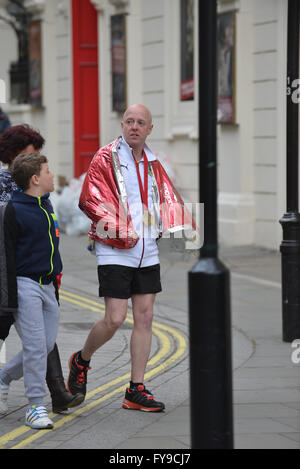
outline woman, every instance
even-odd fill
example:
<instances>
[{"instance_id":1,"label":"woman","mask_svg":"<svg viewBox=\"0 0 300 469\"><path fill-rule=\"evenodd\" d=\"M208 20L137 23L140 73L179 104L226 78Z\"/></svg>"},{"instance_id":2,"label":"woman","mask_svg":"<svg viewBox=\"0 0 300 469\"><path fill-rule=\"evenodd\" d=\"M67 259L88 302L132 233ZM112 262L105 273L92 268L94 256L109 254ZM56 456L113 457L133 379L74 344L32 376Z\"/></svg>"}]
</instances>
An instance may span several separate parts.
<instances>
[{"instance_id":1,"label":"woman","mask_svg":"<svg viewBox=\"0 0 300 469\"><path fill-rule=\"evenodd\" d=\"M7 202L11 197L11 193L16 190L18 190L18 188L12 179L10 172L10 166L17 155L21 153L39 153L45 142L44 138L37 132L26 125L20 125L11 127L0 136L0 161L9 167L6 169L0 169L0 203L1 205Z\"/></svg>"},{"instance_id":2,"label":"woman","mask_svg":"<svg viewBox=\"0 0 300 469\"><path fill-rule=\"evenodd\" d=\"M44 138L35 130L25 124L10 127L0 137L0 161L6 165L8 169L0 169L0 205L7 203L10 199L13 191L18 190L17 186L12 179L10 172L10 168L14 159L20 154L31 153L39 153L45 142ZM70 407L74 407L80 404L83 399L81 394L71 395L67 390L64 381L58 349L56 343L53 350L48 356L46 381L51 395L53 412L58 413L65 411Z\"/></svg>"}]
</instances>

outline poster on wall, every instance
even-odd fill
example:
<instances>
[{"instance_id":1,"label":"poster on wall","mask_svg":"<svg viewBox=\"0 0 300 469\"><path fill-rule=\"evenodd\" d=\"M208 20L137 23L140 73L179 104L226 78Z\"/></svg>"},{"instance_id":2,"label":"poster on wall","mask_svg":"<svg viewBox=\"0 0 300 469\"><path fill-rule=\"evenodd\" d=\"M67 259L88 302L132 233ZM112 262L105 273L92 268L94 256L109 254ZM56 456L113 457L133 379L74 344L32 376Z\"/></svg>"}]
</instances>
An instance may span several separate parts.
<instances>
[{"instance_id":1,"label":"poster on wall","mask_svg":"<svg viewBox=\"0 0 300 469\"><path fill-rule=\"evenodd\" d=\"M217 41L218 53L218 102L217 117L218 123L235 123L235 97L234 68L235 46L235 12L227 12L218 15Z\"/></svg>"},{"instance_id":2,"label":"poster on wall","mask_svg":"<svg viewBox=\"0 0 300 469\"><path fill-rule=\"evenodd\" d=\"M180 94L180 100L183 101L194 100L194 0L181 0L181 71Z\"/></svg>"},{"instance_id":3,"label":"poster on wall","mask_svg":"<svg viewBox=\"0 0 300 469\"><path fill-rule=\"evenodd\" d=\"M41 21L34 21L30 23L29 30L29 88L30 102L33 106L42 107L42 79L41 56Z\"/></svg>"},{"instance_id":4,"label":"poster on wall","mask_svg":"<svg viewBox=\"0 0 300 469\"><path fill-rule=\"evenodd\" d=\"M112 70L112 105L113 111L122 112L126 111L127 103L126 80L126 18L124 14L119 14L111 17L111 48Z\"/></svg>"}]
</instances>

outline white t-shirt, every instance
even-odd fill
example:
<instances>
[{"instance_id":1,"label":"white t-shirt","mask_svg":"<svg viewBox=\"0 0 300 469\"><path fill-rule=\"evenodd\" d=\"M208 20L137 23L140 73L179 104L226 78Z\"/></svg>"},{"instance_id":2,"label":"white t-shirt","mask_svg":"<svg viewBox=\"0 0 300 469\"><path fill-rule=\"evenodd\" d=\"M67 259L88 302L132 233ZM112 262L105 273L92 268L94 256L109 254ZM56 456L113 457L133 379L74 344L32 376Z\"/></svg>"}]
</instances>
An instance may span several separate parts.
<instances>
[{"instance_id":1,"label":"white t-shirt","mask_svg":"<svg viewBox=\"0 0 300 469\"><path fill-rule=\"evenodd\" d=\"M118 155L125 184L127 193L129 209L132 219L134 227L139 236L139 240L135 247L128 249L119 249L104 244L100 242L96 242L96 253L98 265L117 264L132 267L147 267L159 263L157 240L159 231L157 226L146 227L143 223L143 216L141 195L134 158L131 148L123 138L121 138ZM148 175L148 209L153 215L153 203L151 193L152 180L150 175ZM149 162L156 160L155 156L145 144L144 150L147 156ZM142 182L144 183L144 165L143 158L139 164L139 168Z\"/></svg>"}]
</instances>

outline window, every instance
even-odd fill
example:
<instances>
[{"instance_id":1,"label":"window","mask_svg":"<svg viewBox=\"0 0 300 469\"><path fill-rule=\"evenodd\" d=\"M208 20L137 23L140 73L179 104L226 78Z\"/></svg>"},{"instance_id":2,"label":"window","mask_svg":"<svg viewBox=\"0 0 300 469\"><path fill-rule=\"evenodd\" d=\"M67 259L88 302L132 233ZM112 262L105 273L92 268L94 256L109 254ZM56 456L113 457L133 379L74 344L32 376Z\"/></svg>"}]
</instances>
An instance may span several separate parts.
<instances>
[{"instance_id":1,"label":"window","mask_svg":"<svg viewBox=\"0 0 300 469\"><path fill-rule=\"evenodd\" d=\"M18 1L9 0L5 7L7 16L2 19L10 25L14 30L18 39L18 61L11 63L10 69L11 101L18 103L29 103L29 78L28 55L28 38L29 31L30 15L24 5L24 1Z\"/></svg>"},{"instance_id":2,"label":"window","mask_svg":"<svg viewBox=\"0 0 300 469\"><path fill-rule=\"evenodd\" d=\"M180 100L183 101L194 100L194 0L181 0L181 69L180 92Z\"/></svg>"},{"instance_id":3,"label":"window","mask_svg":"<svg viewBox=\"0 0 300 469\"><path fill-rule=\"evenodd\" d=\"M235 94L234 71L235 39L235 12L227 12L218 15L218 32L217 36L218 50L218 123L234 123L235 119Z\"/></svg>"},{"instance_id":4,"label":"window","mask_svg":"<svg viewBox=\"0 0 300 469\"><path fill-rule=\"evenodd\" d=\"M112 98L113 100L112 105L113 111L124 112L127 106L126 83L126 18L124 14L116 15L111 17L111 46L112 68Z\"/></svg>"},{"instance_id":5,"label":"window","mask_svg":"<svg viewBox=\"0 0 300 469\"><path fill-rule=\"evenodd\" d=\"M29 30L29 89L30 103L35 106L38 107L42 106L42 78L41 55L41 21L35 21L30 23Z\"/></svg>"}]
</instances>

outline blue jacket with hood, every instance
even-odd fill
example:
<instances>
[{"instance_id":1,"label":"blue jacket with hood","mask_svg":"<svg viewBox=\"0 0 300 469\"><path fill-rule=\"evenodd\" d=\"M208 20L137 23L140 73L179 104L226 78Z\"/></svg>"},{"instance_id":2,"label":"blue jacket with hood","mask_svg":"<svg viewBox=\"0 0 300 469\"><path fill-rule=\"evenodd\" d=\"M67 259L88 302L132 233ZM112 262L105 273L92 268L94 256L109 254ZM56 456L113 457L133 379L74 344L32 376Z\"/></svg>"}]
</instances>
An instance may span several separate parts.
<instances>
[{"instance_id":1,"label":"blue jacket with hood","mask_svg":"<svg viewBox=\"0 0 300 469\"><path fill-rule=\"evenodd\" d=\"M49 194L42 197L34 197L21 192L14 192L9 203L13 206L16 222L16 275L30 278L42 284L50 284L62 270L62 264L58 248L59 242L59 233L57 220L49 200Z\"/></svg>"}]
</instances>

